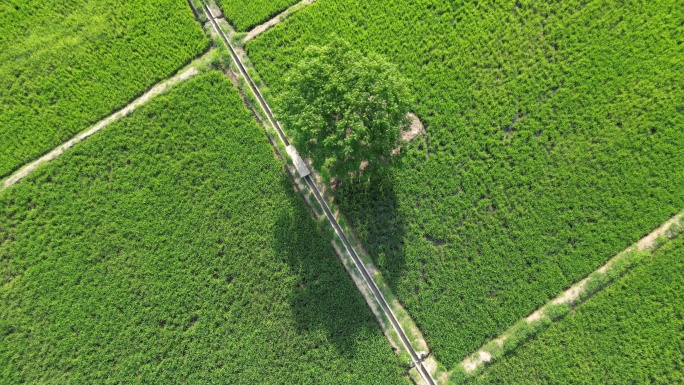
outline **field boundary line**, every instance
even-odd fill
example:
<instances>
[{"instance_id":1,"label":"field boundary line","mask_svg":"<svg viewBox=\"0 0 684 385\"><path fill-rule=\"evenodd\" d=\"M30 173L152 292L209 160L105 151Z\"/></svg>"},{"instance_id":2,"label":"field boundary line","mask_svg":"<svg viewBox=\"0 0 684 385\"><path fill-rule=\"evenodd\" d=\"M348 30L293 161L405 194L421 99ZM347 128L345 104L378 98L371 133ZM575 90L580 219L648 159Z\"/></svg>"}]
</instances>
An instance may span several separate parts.
<instances>
[{"instance_id":1,"label":"field boundary line","mask_svg":"<svg viewBox=\"0 0 684 385\"><path fill-rule=\"evenodd\" d=\"M73 146L105 128L114 122L131 113L137 108L170 88L191 78L200 73L194 64L211 55L212 51L210 50L191 62L188 68L182 70L173 76L160 82L153 86L140 96L127 105L103 119L85 131L82 132L63 143L39 158L23 166L2 181L2 185L0 185L0 193L32 173L41 165L55 159Z\"/></svg>"},{"instance_id":2,"label":"field boundary line","mask_svg":"<svg viewBox=\"0 0 684 385\"><path fill-rule=\"evenodd\" d=\"M386 282L380 270L375 266L371 257L341 211L334 205L334 197L327 187L323 178L312 167L311 176L317 186L324 186L318 190L332 212L343 232L364 266L373 278L374 283L378 286L388 304L399 321L410 340L414 349L418 349L424 365L438 383L445 383L448 375L436 358L430 348L422 332ZM341 258L348 258L351 264L351 255L345 255L343 251L344 245L340 244L335 244ZM307 159L307 165L311 168L311 163Z\"/></svg>"},{"instance_id":3,"label":"field boundary line","mask_svg":"<svg viewBox=\"0 0 684 385\"><path fill-rule=\"evenodd\" d=\"M614 281L625 274L652 252L684 230L684 211L675 215L660 226L627 248L615 255L599 268L529 315L514 324L496 338L484 344L479 350L467 357L449 373L450 380L457 383L476 375L486 366L495 362L498 358L524 344L529 338L545 329L551 324L562 319L570 310L580 305L607 287Z\"/></svg>"},{"instance_id":4,"label":"field boundary line","mask_svg":"<svg viewBox=\"0 0 684 385\"><path fill-rule=\"evenodd\" d=\"M243 44L255 38L283 21L287 18L294 13L311 4L317 0L302 0L296 4L289 7L285 10L271 19L267 21L262 24L255 27L248 32L242 40Z\"/></svg>"},{"instance_id":5,"label":"field boundary line","mask_svg":"<svg viewBox=\"0 0 684 385\"><path fill-rule=\"evenodd\" d=\"M411 358L413 366L427 385L436 385L435 381L423 364L423 360L413 347L406 333L367 269L351 245L348 239L311 176L309 174L302 177L315 197L336 234L346 250L351 257L355 267L370 290L397 334ZM271 109L265 100L259 89L249 74L242 61L230 42L229 38L220 27L216 18L207 3L203 0L202 4L210 23L230 52L233 61L252 92L270 124L275 130L280 140L286 147L291 145L275 118Z\"/></svg>"}]
</instances>

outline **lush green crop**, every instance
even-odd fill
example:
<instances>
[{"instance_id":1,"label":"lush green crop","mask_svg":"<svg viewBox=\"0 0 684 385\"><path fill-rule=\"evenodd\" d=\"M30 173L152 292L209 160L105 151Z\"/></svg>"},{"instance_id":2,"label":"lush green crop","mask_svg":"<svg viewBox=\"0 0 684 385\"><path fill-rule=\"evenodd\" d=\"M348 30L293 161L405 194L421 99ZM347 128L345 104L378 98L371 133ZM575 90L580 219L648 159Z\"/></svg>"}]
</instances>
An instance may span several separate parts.
<instances>
[{"instance_id":1,"label":"lush green crop","mask_svg":"<svg viewBox=\"0 0 684 385\"><path fill-rule=\"evenodd\" d=\"M263 131L243 106L237 92L220 73L209 73L182 85L75 148L0 195L0 383L173 383L286 384L407 384L397 359L364 301L335 256L333 250L271 150Z\"/></svg>"},{"instance_id":2,"label":"lush green crop","mask_svg":"<svg viewBox=\"0 0 684 385\"><path fill-rule=\"evenodd\" d=\"M207 47L208 41L185 0L129 0L125 1L105 0L20 0L11 0L0 3L0 179L125 105L156 82L169 76Z\"/></svg>"},{"instance_id":3,"label":"lush green crop","mask_svg":"<svg viewBox=\"0 0 684 385\"><path fill-rule=\"evenodd\" d=\"M389 171L381 184L341 186L335 197L391 286L424 332L438 359L451 366L595 268L684 207L684 57L682 45L684 10L675 0L653 2L591 1L559 1L328 0L315 3L247 45L249 55L274 94L278 94L286 70L296 64L307 44L328 42L330 33L337 33L363 51L385 54L412 80L416 112L426 125L428 135L403 148L397 167Z\"/></svg>"},{"instance_id":4,"label":"lush green crop","mask_svg":"<svg viewBox=\"0 0 684 385\"><path fill-rule=\"evenodd\" d=\"M611 383L634 384L674 384L684 382L684 341L682 333L684 328L684 240L683 238L656 251L651 260L640 266L577 309L568 314L565 319L551 327L524 346L487 369L482 376L477 377L471 382L486 384L602 384Z\"/></svg>"},{"instance_id":5,"label":"lush green crop","mask_svg":"<svg viewBox=\"0 0 684 385\"><path fill-rule=\"evenodd\" d=\"M235 28L239 31L247 31L277 15L289 7L299 2L301 0L217 0L226 17Z\"/></svg>"}]
</instances>

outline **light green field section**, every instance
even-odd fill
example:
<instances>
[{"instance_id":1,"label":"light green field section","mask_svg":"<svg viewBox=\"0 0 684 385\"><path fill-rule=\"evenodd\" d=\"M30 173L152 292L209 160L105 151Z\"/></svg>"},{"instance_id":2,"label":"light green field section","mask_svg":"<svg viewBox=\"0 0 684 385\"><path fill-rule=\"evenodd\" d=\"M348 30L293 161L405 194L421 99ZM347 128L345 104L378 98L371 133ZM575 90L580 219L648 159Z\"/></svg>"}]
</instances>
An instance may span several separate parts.
<instances>
[{"instance_id":1,"label":"light green field section","mask_svg":"<svg viewBox=\"0 0 684 385\"><path fill-rule=\"evenodd\" d=\"M209 43L186 1L182 0L129 0L125 1L103 0L33 0L27 1L10 0L0 3L0 179L121 108L159 81L168 77L206 49Z\"/></svg>"},{"instance_id":2,"label":"light green field section","mask_svg":"<svg viewBox=\"0 0 684 385\"><path fill-rule=\"evenodd\" d=\"M469 383L488 384L675 384L684 382L684 274L684 239L680 239L657 250L651 258L583 305L572 311L562 320L487 369L483 374Z\"/></svg>"}]
</instances>

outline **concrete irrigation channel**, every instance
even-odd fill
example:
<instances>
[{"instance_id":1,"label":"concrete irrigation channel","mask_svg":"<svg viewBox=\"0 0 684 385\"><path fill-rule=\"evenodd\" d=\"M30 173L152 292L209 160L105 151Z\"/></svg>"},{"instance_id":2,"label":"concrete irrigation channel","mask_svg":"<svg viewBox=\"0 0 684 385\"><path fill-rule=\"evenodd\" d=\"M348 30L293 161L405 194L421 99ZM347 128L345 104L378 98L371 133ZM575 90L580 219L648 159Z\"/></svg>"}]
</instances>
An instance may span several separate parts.
<instances>
[{"instance_id":1,"label":"concrete irrigation channel","mask_svg":"<svg viewBox=\"0 0 684 385\"><path fill-rule=\"evenodd\" d=\"M299 159L294 159L298 172L310 188L325 214L336 234L342 242L346 250L351 257L356 268L357 269L387 318L400 338L405 349L409 354L417 371L425 383L429 385L436 385L435 381L423 364L422 358L413 347L406 333L370 274L350 243L346 235L339 224L305 166ZM262 109L284 145L289 148L291 145L274 116L269 106L258 88L247 71L228 38L221 29L213 13L204 1L202 4L206 14L212 26L228 49L234 62L253 93L256 97ZM295 150L290 153L298 157Z\"/></svg>"}]
</instances>

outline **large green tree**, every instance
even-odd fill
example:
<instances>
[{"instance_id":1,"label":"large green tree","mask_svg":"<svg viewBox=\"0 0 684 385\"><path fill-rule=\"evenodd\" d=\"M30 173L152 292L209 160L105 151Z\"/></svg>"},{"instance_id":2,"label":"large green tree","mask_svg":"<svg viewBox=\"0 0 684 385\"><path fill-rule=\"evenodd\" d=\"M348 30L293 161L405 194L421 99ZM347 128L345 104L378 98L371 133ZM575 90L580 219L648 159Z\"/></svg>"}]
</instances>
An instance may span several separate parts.
<instances>
[{"instance_id":1,"label":"large green tree","mask_svg":"<svg viewBox=\"0 0 684 385\"><path fill-rule=\"evenodd\" d=\"M342 39L335 37L328 46L311 46L307 48L300 63L289 72L286 79L287 85L279 100L279 118L293 137L294 144L303 155L311 159L316 169L327 173L332 177L343 179L361 175L372 178L382 166L388 164L393 150L399 145L402 133L408 126L407 114L410 106L410 95L407 83L395 66L377 54L364 55Z\"/></svg>"}]
</instances>

